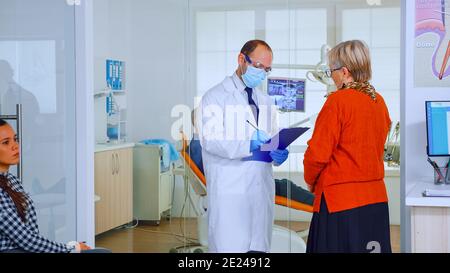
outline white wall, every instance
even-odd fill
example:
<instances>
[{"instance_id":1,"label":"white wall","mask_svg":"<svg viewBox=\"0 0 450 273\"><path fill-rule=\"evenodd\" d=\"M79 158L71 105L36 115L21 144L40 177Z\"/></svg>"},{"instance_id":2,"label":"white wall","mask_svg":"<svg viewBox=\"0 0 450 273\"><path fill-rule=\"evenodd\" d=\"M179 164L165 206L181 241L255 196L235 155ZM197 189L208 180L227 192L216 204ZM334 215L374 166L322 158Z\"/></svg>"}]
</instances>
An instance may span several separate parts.
<instances>
[{"instance_id":1,"label":"white wall","mask_svg":"<svg viewBox=\"0 0 450 273\"><path fill-rule=\"evenodd\" d=\"M415 34L415 1L403 0L403 30L402 75L402 92L401 96L402 128L401 156L402 166L402 217L402 252L406 251L410 252L410 230L409 211L405 206L405 194L409 186L416 180L425 176L432 177L433 171L427 162L426 143L426 138L425 101L430 100L450 100L450 87L446 88L418 88L414 86L414 64Z\"/></svg>"},{"instance_id":2,"label":"white wall","mask_svg":"<svg viewBox=\"0 0 450 273\"><path fill-rule=\"evenodd\" d=\"M185 8L185 1L179 0L167 0L163 1L153 0L119 0L125 2L131 2L130 39L131 63L128 67L128 86L129 90L128 99L128 125L130 141L135 142L150 138L161 138L173 141L171 134L172 123L176 120L171 117L172 108L179 104L187 104L185 76ZM172 213L177 218L181 210L184 188L179 176L176 183L174 206Z\"/></svg>"},{"instance_id":3,"label":"white wall","mask_svg":"<svg viewBox=\"0 0 450 273\"><path fill-rule=\"evenodd\" d=\"M130 1L112 0L97 0L93 1L94 41L94 93L98 93L106 88L106 60L111 59L125 61L127 69L132 67L132 61L130 57L131 47L131 37L130 33L131 23L131 16ZM105 106L103 101L97 99L95 107L96 121L96 139L99 141L104 141L106 134L106 124L100 125L101 122L106 123L106 121L101 119L100 112L105 111ZM125 95L116 96L116 101L122 109L127 109L127 104L128 88L126 87Z\"/></svg>"},{"instance_id":4,"label":"white wall","mask_svg":"<svg viewBox=\"0 0 450 273\"><path fill-rule=\"evenodd\" d=\"M94 91L98 92L106 87L106 69L106 59L116 59L131 62L130 55L131 50L130 46L132 41L131 39L130 30L131 26L130 1L116 0L93 0L94 10L94 56L95 64Z\"/></svg>"},{"instance_id":5,"label":"white wall","mask_svg":"<svg viewBox=\"0 0 450 273\"><path fill-rule=\"evenodd\" d=\"M161 1L155 0L131 0L132 4L131 33L131 52L132 66L129 70L129 104L130 140L139 141L148 138L163 138L171 140L170 130L174 120L171 116L172 108L176 105L186 103L185 66L184 54L185 46L185 16L184 1L178 0Z\"/></svg>"}]
</instances>

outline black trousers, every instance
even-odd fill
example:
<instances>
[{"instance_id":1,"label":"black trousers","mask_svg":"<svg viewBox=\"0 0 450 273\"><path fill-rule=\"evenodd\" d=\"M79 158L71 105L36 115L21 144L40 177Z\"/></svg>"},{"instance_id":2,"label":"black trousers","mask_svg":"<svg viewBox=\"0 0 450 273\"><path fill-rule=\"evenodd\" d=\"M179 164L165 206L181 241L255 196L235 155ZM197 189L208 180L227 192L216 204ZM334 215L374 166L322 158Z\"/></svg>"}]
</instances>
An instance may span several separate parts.
<instances>
[{"instance_id":1,"label":"black trousers","mask_svg":"<svg viewBox=\"0 0 450 273\"><path fill-rule=\"evenodd\" d=\"M382 203L374 204L335 213L329 213L324 195L322 195L321 204L319 213L314 213L310 228L307 246L307 253L391 253L390 230L388 203Z\"/></svg>"}]
</instances>

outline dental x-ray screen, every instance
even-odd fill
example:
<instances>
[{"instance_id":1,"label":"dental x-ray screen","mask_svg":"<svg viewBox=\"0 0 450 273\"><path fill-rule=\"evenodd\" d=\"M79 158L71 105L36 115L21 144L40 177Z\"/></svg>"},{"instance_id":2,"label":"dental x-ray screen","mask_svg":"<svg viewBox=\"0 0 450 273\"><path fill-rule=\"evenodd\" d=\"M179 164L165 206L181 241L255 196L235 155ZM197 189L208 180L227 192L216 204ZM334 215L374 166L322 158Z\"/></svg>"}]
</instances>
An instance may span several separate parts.
<instances>
[{"instance_id":1,"label":"dental x-ray screen","mask_svg":"<svg viewBox=\"0 0 450 273\"><path fill-rule=\"evenodd\" d=\"M272 97L275 104L280 111L291 112L305 112L305 85L306 81L305 79L283 78L268 78L268 95Z\"/></svg>"},{"instance_id":2,"label":"dental x-ray screen","mask_svg":"<svg viewBox=\"0 0 450 273\"><path fill-rule=\"evenodd\" d=\"M427 125L428 153L429 156L450 156L450 101L427 101L426 104Z\"/></svg>"}]
</instances>

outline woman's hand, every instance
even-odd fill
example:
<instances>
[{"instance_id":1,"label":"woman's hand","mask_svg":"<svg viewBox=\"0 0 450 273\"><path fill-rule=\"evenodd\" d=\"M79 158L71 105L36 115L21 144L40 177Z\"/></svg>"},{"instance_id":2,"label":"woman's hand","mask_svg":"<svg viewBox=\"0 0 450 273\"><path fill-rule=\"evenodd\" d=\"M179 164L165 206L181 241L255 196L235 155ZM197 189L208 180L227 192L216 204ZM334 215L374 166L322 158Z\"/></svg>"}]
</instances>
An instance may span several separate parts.
<instances>
[{"instance_id":1,"label":"woman's hand","mask_svg":"<svg viewBox=\"0 0 450 273\"><path fill-rule=\"evenodd\" d=\"M84 243L82 242L79 243L80 251L91 250L91 248Z\"/></svg>"},{"instance_id":2,"label":"woman's hand","mask_svg":"<svg viewBox=\"0 0 450 273\"><path fill-rule=\"evenodd\" d=\"M80 242L72 241L67 244L68 247L73 247L72 253L82 253L80 252L87 250L88 250L92 249L83 242Z\"/></svg>"}]
</instances>

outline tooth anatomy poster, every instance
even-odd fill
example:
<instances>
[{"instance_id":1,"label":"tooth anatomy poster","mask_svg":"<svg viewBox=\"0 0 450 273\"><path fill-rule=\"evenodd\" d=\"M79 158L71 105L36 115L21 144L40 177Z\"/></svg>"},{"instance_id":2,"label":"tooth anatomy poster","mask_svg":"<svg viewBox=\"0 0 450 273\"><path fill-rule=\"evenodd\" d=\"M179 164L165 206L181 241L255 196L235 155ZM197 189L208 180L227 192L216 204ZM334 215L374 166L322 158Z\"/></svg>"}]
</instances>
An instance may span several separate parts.
<instances>
[{"instance_id":1,"label":"tooth anatomy poster","mask_svg":"<svg viewBox=\"0 0 450 273\"><path fill-rule=\"evenodd\" d=\"M415 84L416 87L450 87L450 0L416 0L415 31Z\"/></svg>"}]
</instances>

